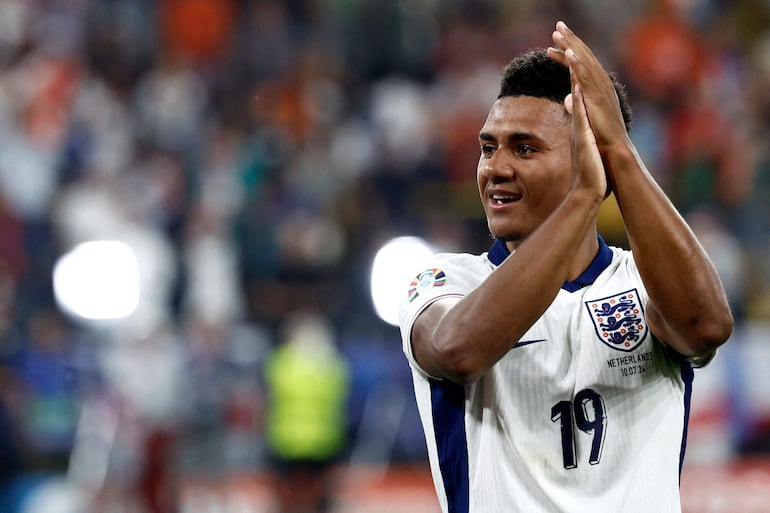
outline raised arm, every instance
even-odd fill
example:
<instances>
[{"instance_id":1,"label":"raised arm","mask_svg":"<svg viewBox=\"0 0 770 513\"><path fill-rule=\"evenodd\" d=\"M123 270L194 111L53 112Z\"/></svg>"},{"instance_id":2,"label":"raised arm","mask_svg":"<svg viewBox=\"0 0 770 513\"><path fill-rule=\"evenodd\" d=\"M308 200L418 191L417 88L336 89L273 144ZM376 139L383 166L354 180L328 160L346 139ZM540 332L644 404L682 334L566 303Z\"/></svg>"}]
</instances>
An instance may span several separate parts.
<instances>
[{"instance_id":1,"label":"raised arm","mask_svg":"<svg viewBox=\"0 0 770 513\"><path fill-rule=\"evenodd\" d=\"M728 339L732 330L733 320L725 293L714 266L687 224L643 164L625 128L616 92L611 80L590 49L562 22L558 22L552 38L557 48L548 50L552 58L570 67L573 77L583 88L588 118L623 217L629 242L642 279L648 291L647 320L654 335L684 356L690 357L708 354Z\"/></svg>"},{"instance_id":2,"label":"raised arm","mask_svg":"<svg viewBox=\"0 0 770 513\"><path fill-rule=\"evenodd\" d=\"M520 196L502 221L487 211L492 232L520 225L528 226L523 220L533 219L531 228L522 229L514 251L480 286L460 300L440 300L429 307L416 319L411 332L412 350L418 364L429 374L462 383L474 382L508 352L550 305L564 281L575 277L586 268L596 254L595 217L607 186L600 156L590 128L581 95L573 91L575 114L570 121L561 104L538 98L521 98L498 101L498 107L510 101L509 109L491 110L490 119L507 119L518 114L523 122L504 122L502 127L492 122L491 129L482 131L482 148L478 171L481 196L487 207L494 210L494 195L501 195L504 187L511 196ZM551 137L539 137L536 130L543 126L557 127ZM553 205L544 211L545 219L540 219L539 204L552 201ZM520 113L532 104L542 107L543 111ZM534 123L531 135L524 137L527 122Z\"/></svg>"},{"instance_id":3,"label":"raised arm","mask_svg":"<svg viewBox=\"0 0 770 513\"><path fill-rule=\"evenodd\" d=\"M417 362L429 375L446 378L462 384L474 382L507 353L543 313L554 299L564 281L568 280L569 266L593 224L586 219L596 215L600 202L586 196L576 195L567 199L558 212L522 243L484 283L460 300L452 299L439 300L426 309L415 321L411 335L413 353Z\"/></svg>"}]
</instances>

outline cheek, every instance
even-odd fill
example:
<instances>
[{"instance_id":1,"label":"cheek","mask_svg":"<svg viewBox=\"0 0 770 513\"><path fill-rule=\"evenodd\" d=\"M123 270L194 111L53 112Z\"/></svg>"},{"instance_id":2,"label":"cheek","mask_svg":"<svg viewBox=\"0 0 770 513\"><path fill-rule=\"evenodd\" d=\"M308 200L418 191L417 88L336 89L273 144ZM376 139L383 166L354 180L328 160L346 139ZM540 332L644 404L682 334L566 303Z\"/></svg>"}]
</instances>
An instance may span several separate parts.
<instances>
[{"instance_id":1,"label":"cheek","mask_svg":"<svg viewBox=\"0 0 770 513\"><path fill-rule=\"evenodd\" d=\"M480 194L482 194L487 180L486 174L484 172L484 164L480 158L477 165L476 176L477 183Z\"/></svg>"},{"instance_id":2,"label":"cheek","mask_svg":"<svg viewBox=\"0 0 770 513\"><path fill-rule=\"evenodd\" d=\"M571 175L560 175L549 180L538 180L537 187L538 193L535 198L536 204L532 207L543 211L546 216L554 211L561 203L568 193L571 185Z\"/></svg>"}]
</instances>

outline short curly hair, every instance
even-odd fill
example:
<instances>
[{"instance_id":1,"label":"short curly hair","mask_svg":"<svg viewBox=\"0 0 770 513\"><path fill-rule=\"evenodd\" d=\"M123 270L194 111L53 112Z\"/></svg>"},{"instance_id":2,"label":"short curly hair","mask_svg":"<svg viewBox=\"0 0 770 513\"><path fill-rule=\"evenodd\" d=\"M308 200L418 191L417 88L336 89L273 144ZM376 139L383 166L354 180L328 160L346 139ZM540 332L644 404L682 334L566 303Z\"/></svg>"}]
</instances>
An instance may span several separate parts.
<instances>
[{"instance_id":1,"label":"short curly hair","mask_svg":"<svg viewBox=\"0 0 770 513\"><path fill-rule=\"evenodd\" d=\"M562 104L566 96L571 92L571 88L569 68L551 59L544 48L538 48L524 53L510 61L505 67L502 76L498 98L509 96L529 96L547 99ZM614 74L609 74L614 86L618 97L626 129L629 130L632 122L632 112L628 95L625 86L619 82Z\"/></svg>"}]
</instances>

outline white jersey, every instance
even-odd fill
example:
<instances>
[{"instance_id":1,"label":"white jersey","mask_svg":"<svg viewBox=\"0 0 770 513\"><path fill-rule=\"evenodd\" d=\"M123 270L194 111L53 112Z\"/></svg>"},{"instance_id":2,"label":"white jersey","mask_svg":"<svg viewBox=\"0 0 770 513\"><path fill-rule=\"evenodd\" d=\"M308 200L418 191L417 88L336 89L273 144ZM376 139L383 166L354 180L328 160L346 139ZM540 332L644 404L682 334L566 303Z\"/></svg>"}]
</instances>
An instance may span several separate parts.
<instances>
[{"instance_id":1,"label":"white jersey","mask_svg":"<svg viewBox=\"0 0 770 513\"><path fill-rule=\"evenodd\" d=\"M591 265L577 280L565 283L548 309L515 346L478 381L466 386L428 376L413 359L410 335L415 318L429 305L442 298L464 296L488 278L510 253L501 241L484 254L437 254L431 267L417 276L405 294L400 314L403 348L412 368L416 398L426 438L433 479L443 513L590 512L680 512L679 478L684 454L693 365L657 341L648 330L643 309L648 297L630 251L608 246L599 238L600 250Z\"/></svg>"}]
</instances>

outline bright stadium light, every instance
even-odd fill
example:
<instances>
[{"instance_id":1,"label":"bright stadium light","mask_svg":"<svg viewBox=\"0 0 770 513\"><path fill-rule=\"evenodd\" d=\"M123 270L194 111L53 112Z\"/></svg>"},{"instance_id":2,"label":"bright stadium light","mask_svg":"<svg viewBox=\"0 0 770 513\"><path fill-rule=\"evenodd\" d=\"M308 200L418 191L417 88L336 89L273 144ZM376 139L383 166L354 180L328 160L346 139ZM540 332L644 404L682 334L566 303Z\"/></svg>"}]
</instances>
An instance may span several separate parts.
<instances>
[{"instance_id":1,"label":"bright stadium light","mask_svg":"<svg viewBox=\"0 0 770 513\"><path fill-rule=\"evenodd\" d=\"M392 239L380 248L373 261L371 277L371 291L372 299L376 313L384 321L394 326L398 325L398 309L401 297L407 294L408 285L421 269L427 259L434 253L434 249L425 241L417 237L405 236Z\"/></svg>"},{"instance_id":2,"label":"bright stadium light","mask_svg":"<svg viewBox=\"0 0 770 513\"><path fill-rule=\"evenodd\" d=\"M132 249L123 242L106 240L88 242L77 245L69 252L61 256L54 266L53 275L54 294L58 305L65 311L74 316L88 320L103 320L120 319L130 316L138 306L140 294L139 285L139 271L136 257Z\"/></svg>"}]
</instances>

